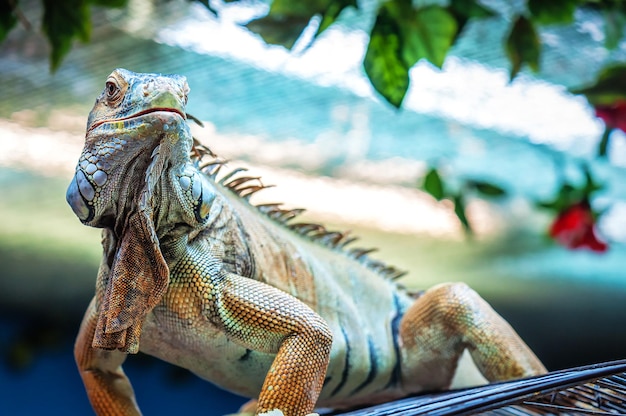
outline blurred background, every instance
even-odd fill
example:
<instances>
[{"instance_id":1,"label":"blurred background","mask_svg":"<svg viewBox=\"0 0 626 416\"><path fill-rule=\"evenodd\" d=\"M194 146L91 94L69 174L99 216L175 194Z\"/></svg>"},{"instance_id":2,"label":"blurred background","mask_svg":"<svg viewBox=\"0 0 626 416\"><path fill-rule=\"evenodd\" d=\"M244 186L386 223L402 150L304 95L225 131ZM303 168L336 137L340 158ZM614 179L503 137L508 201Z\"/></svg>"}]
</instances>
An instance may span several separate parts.
<instances>
[{"instance_id":1,"label":"blurred background","mask_svg":"<svg viewBox=\"0 0 626 416\"><path fill-rule=\"evenodd\" d=\"M211 2L219 17L200 3L178 0L130 0L121 8L90 7L90 42L75 42L54 73L50 69L50 47L41 29L43 10L39 1L21 0L17 23L0 45L0 402L6 414L88 414L90 409L72 358L72 345L83 312L93 294L100 253L100 231L82 226L65 201L65 191L81 151L87 114L113 68L186 75L191 88L188 111L206 124L192 127L195 136L234 167L245 166L273 187L255 196L254 202L283 202L286 207L305 207L305 218L360 236L359 246L380 248L373 256L410 272L401 281L415 290L448 281L466 281L507 318L551 370L626 357L626 305L626 141L622 130L613 130L605 157L596 156L606 125L584 96L571 94L568 89L592 84L606 63L626 61L626 43L606 49L603 15L593 10L576 10L571 25L541 27L541 71L523 70L510 82L509 62L502 47L514 17L526 2L480 1L499 13L479 22L468 21L440 70L422 59L409 70L411 84L399 110L375 92L361 65L377 10L376 1L363 1L358 8L345 8L338 20L312 42L309 26L290 52L282 46L269 45L242 25L269 12L267 2ZM245 400L217 389L190 374L139 354L124 364L146 415L201 411L214 415L232 412ZM572 206L585 208L590 215L582 244L572 238ZM579 202L570 197L578 189Z\"/></svg>"}]
</instances>

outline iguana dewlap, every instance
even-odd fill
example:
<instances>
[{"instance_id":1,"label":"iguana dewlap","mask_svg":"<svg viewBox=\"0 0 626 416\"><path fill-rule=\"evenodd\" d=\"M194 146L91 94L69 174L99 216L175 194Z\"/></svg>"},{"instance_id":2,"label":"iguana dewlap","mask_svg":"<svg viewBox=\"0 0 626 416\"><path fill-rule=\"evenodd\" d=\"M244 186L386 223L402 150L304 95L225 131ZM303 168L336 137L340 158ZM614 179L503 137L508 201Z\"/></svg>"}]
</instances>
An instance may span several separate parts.
<instances>
[{"instance_id":1,"label":"iguana dewlap","mask_svg":"<svg viewBox=\"0 0 626 416\"><path fill-rule=\"evenodd\" d=\"M87 311L75 346L76 360L93 408L100 415L139 415L132 388L121 367L128 354L142 351L182 367L228 390L259 400L246 407L260 414L279 409L286 416L310 414L315 407L342 407L390 400L418 391L449 388L462 352L468 350L481 373L491 381L534 375L546 370L511 327L483 300L464 284L443 284L413 297L392 280L397 271L369 258L364 250L345 248L350 241L344 234L329 232L319 225L292 222L298 211L283 211L277 205L252 206L246 197L262 187L248 178L235 175L216 181L219 161L200 169L199 157L208 150L194 143L187 124L185 109L189 89L183 76L135 73L118 68L111 74L88 119L85 146L66 196L70 206L85 225L103 228L103 256L98 275L95 296Z\"/></svg>"}]
</instances>

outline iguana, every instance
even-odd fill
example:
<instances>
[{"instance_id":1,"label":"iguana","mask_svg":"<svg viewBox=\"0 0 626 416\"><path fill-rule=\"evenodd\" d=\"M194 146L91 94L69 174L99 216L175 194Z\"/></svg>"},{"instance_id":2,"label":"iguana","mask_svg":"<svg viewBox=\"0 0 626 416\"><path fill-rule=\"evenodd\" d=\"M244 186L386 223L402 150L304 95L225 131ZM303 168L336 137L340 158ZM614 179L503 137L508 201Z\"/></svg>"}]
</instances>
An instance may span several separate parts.
<instances>
[{"instance_id":1,"label":"iguana","mask_svg":"<svg viewBox=\"0 0 626 416\"><path fill-rule=\"evenodd\" d=\"M351 240L345 233L332 232L319 225L294 222L299 210L284 210L278 204L252 205L248 197L264 186L250 178L234 171L218 180L216 175L223 163L192 138L185 109L189 89L185 78L177 75L143 74L117 68L109 77L88 118L85 146L65 198L83 224L103 229L103 255L98 274L95 296L86 312L75 345L75 358L93 408L98 415L140 415L132 387L121 366L128 354L139 350L184 368L228 390L254 398L244 409L259 414L306 415L318 407L338 408L391 400L415 392L448 388L462 353L467 350L487 381L503 380L544 373L546 369L516 333L485 301L463 283L443 284L413 295L396 282L399 271L367 256L368 250L347 247Z\"/></svg>"}]
</instances>

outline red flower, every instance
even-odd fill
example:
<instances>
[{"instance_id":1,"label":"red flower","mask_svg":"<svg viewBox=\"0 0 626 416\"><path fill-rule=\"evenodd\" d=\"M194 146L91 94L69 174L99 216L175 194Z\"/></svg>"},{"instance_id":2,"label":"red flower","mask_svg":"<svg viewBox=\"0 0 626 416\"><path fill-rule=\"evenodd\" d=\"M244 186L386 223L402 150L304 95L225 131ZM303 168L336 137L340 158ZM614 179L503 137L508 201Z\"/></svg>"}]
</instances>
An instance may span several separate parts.
<instances>
[{"instance_id":1,"label":"red flower","mask_svg":"<svg viewBox=\"0 0 626 416\"><path fill-rule=\"evenodd\" d=\"M595 107L596 116L602 119L608 127L613 128L617 128L621 130L626 132L626 100L619 100L610 105L599 105Z\"/></svg>"},{"instance_id":2,"label":"red flower","mask_svg":"<svg viewBox=\"0 0 626 416\"><path fill-rule=\"evenodd\" d=\"M570 249L587 248L593 251L600 252L604 252L608 249L608 245L599 239L595 229L595 220L587 200L573 205L563 211L559 214L550 228L550 236L559 243Z\"/></svg>"}]
</instances>

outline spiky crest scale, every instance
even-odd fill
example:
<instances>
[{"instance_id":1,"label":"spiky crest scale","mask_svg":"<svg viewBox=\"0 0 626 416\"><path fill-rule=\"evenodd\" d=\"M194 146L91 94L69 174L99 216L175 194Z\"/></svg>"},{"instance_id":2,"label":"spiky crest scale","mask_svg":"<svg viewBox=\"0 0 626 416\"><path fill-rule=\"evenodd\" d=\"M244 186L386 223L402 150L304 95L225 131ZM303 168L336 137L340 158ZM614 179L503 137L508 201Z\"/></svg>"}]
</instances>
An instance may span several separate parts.
<instances>
[{"instance_id":1,"label":"spiky crest scale","mask_svg":"<svg viewBox=\"0 0 626 416\"><path fill-rule=\"evenodd\" d=\"M291 209L283 209L280 203L266 203L257 205L251 204L260 212L276 222L310 240L326 247L340 251L348 257L358 261L387 279L396 280L407 273L377 260L371 259L368 254L378 250L375 248L366 249L360 248L345 249L347 246L359 238L349 235L349 232L330 231L320 224L314 223L291 223L289 222L306 210L301 208ZM222 168L228 161L220 158L207 147L194 138L192 150L190 156L200 170L216 183L229 190L248 202L251 195L261 190L273 186L262 184L260 177L246 176L235 177L240 173L248 170L244 168L236 168L226 174L217 181L217 177ZM208 156L212 158L206 162L202 160Z\"/></svg>"}]
</instances>

